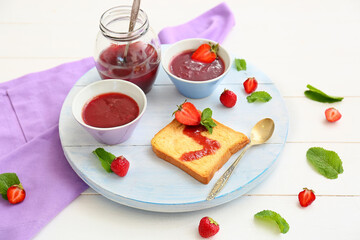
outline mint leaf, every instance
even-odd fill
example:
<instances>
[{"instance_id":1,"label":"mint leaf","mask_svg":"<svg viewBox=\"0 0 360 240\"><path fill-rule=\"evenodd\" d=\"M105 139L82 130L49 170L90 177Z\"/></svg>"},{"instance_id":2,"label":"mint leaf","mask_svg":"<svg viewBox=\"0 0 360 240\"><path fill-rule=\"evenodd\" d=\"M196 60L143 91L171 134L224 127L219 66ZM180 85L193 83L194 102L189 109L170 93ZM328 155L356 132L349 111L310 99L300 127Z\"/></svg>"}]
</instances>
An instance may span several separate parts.
<instances>
[{"instance_id":1,"label":"mint leaf","mask_svg":"<svg viewBox=\"0 0 360 240\"><path fill-rule=\"evenodd\" d=\"M237 71L246 70L246 68L247 70L246 63L245 59L236 59L235 57L235 64Z\"/></svg>"},{"instance_id":2,"label":"mint leaf","mask_svg":"<svg viewBox=\"0 0 360 240\"><path fill-rule=\"evenodd\" d=\"M255 218L265 220L271 220L276 222L279 228L281 233L285 233L284 234L288 232L290 227L289 225L284 218L283 218L277 213L273 211L269 210L264 210L254 215Z\"/></svg>"},{"instance_id":3,"label":"mint leaf","mask_svg":"<svg viewBox=\"0 0 360 240\"><path fill-rule=\"evenodd\" d=\"M328 95L320 90L308 84L307 87L310 90L306 90L304 93L306 97L310 99L315 101L329 103L338 102L343 100L343 97L339 97L333 96Z\"/></svg>"},{"instance_id":4,"label":"mint leaf","mask_svg":"<svg viewBox=\"0 0 360 240\"><path fill-rule=\"evenodd\" d=\"M19 185L20 183L18 176L14 173L2 173L4 174L0 174L0 193L5 200L7 200L7 192L8 188L14 185Z\"/></svg>"},{"instance_id":5,"label":"mint leaf","mask_svg":"<svg viewBox=\"0 0 360 240\"><path fill-rule=\"evenodd\" d=\"M98 148L92 152L97 156L100 161L103 168L108 172L112 172L111 167L111 165L112 161L117 157L112 154L106 151L102 148Z\"/></svg>"},{"instance_id":6,"label":"mint leaf","mask_svg":"<svg viewBox=\"0 0 360 240\"><path fill-rule=\"evenodd\" d=\"M326 177L330 179L335 179L337 178L339 174L343 173L342 161L336 152L324 149L325 148L317 147L313 147L307 150L306 156L310 164L321 174Z\"/></svg>"},{"instance_id":7,"label":"mint leaf","mask_svg":"<svg viewBox=\"0 0 360 240\"><path fill-rule=\"evenodd\" d=\"M250 96L247 97L247 101L250 103L252 103L256 101L261 102L267 102L271 100L272 98L270 94L264 91L255 91L257 92L253 92Z\"/></svg>"},{"instance_id":8,"label":"mint leaf","mask_svg":"<svg viewBox=\"0 0 360 240\"><path fill-rule=\"evenodd\" d=\"M209 108L207 108L203 110L201 116L201 125L202 125L208 130L211 135L213 131L213 129L216 125L212 118L212 110Z\"/></svg>"},{"instance_id":9,"label":"mint leaf","mask_svg":"<svg viewBox=\"0 0 360 240\"><path fill-rule=\"evenodd\" d=\"M203 119L207 119L212 117L212 110L209 108L207 108L203 110L201 116L202 121Z\"/></svg>"}]
</instances>

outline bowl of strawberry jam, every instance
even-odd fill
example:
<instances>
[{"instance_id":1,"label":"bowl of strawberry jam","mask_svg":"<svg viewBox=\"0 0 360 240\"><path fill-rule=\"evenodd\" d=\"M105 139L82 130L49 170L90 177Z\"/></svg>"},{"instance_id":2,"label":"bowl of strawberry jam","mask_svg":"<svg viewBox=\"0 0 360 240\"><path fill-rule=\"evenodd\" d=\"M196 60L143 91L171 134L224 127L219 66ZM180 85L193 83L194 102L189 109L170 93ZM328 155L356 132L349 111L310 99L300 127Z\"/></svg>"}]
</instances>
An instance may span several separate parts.
<instances>
[{"instance_id":1,"label":"bowl of strawberry jam","mask_svg":"<svg viewBox=\"0 0 360 240\"><path fill-rule=\"evenodd\" d=\"M132 134L145 111L147 104L147 100L144 92L136 85L127 81L114 79L110 79L106 81L100 81L92 83L80 90L73 100L72 107L72 113L77 122L91 134L98 142L110 145L118 144L127 140Z\"/></svg>"},{"instance_id":2,"label":"bowl of strawberry jam","mask_svg":"<svg viewBox=\"0 0 360 240\"><path fill-rule=\"evenodd\" d=\"M212 94L228 72L230 68L231 64L230 56L227 50L216 42L206 39L201 39L195 38L193 39L186 39L175 43L168 48L163 55L162 60L162 66L165 71L179 92L186 97L195 99L207 97ZM216 54L209 54L212 52L216 52Z\"/></svg>"}]
</instances>

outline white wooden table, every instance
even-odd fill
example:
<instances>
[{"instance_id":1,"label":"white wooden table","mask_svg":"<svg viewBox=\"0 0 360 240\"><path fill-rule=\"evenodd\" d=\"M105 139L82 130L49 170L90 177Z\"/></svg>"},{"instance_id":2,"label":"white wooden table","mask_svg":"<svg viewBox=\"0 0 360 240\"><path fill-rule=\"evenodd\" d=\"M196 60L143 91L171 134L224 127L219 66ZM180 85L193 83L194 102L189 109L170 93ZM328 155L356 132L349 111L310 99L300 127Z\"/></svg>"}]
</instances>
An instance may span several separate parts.
<instances>
[{"instance_id":1,"label":"white wooden table","mask_svg":"<svg viewBox=\"0 0 360 240\"><path fill-rule=\"evenodd\" d=\"M237 24L223 44L234 54L249 60L269 76L283 95L289 112L290 124L287 142L272 174L259 186L244 196L229 203L211 209L187 213L166 214L137 210L114 203L89 189L85 192L39 232L35 239L201 239L197 232L198 223L203 216L211 216L220 223L220 232L212 239L360 239L359 217L360 209L360 160L360 127L358 123L360 100L360 74L358 70L360 65L360 0L334 1L306 0L302 1L286 0L263 0L249 1L227 0L236 18ZM98 30L98 23L101 13L113 6L130 2L113 0L101 1L72 0L56 1L34 0L0 1L0 57L1 83L31 72L47 69L62 63L93 55L94 40ZM184 23L222 1L186 0L178 1L142 0L142 7L148 14L152 26L158 31L164 27ZM318 146L337 152L343 161L344 172L335 180L329 180L315 172L305 159L307 148ZM252 215L264 209L271 209L281 214L290 223L290 231L285 235L278 233L276 226L255 221ZM311 84L330 94L346 97L341 103L324 104L308 100L303 93L307 84ZM304 186L315 190L317 198L309 208L301 208L298 203L297 195ZM343 116L339 122L332 124L325 121L324 110L331 106L338 108Z\"/></svg>"}]
</instances>

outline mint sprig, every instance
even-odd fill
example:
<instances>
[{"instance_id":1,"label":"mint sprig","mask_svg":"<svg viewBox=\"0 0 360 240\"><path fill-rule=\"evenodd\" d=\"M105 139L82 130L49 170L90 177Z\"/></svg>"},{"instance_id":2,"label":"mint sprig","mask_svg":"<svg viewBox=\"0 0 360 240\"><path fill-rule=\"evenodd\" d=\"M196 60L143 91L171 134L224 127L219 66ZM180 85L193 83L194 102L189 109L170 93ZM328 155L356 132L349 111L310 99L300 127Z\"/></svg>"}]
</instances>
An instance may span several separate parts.
<instances>
[{"instance_id":1,"label":"mint sprig","mask_svg":"<svg viewBox=\"0 0 360 240\"><path fill-rule=\"evenodd\" d=\"M212 110L209 108L207 108L203 110L201 116L201 120L200 124L204 126L209 132L211 135L213 131L213 129L216 125L212 118Z\"/></svg>"},{"instance_id":2,"label":"mint sprig","mask_svg":"<svg viewBox=\"0 0 360 240\"><path fill-rule=\"evenodd\" d=\"M245 59L236 59L235 57L235 64L237 71L239 71L246 70L247 68L246 62Z\"/></svg>"},{"instance_id":3,"label":"mint sprig","mask_svg":"<svg viewBox=\"0 0 360 240\"><path fill-rule=\"evenodd\" d=\"M8 188L14 185L20 185L20 181L16 173L2 173L4 174L0 174L0 193L5 200L8 200L7 196L7 192Z\"/></svg>"},{"instance_id":4,"label":"mint sprig","mask_svg":"<svg viewBox=\"0 0 360 240\"><path fill-rule=\"evenodd\" d=\"M341 97L331 96L312 86L308 84L307 87L310 90L306 90L304 93L306 97L312 100L320 102L329 103L338 102L343 100L343 97Z\"/></svg>"},{"instance_id":5,"label":"mint sprig","mask_svg":"<svg viewBox=\"0 0 360 240\"><path fill-rule=\"evenodd\" d=\"M250 96L247 96L247 101L250 103L257 102L255 101L262 102L267 102L271 100L272 98L270 94L264 91L255 91L257 92L253 92Z\"/></svg>"},{"instance_id":6,"label":"mint sprig","mask_svg":"<svg viewBox=\"0 0 360 240\"><path fill-rule=\"evenodd\" d=\"M339 174L343 173L343 169L342 162L340 158L336 152L324 149L325 148L317 147L313 147L309 149L308 150L306 154L307 159L312 166L322 175L330 179L334 179L338 178L338 174Z\"/></svg>"},{"instance_id":7,"label":"mint sprig","mask_svg":"<svg viewBox=\"0 0 360 240\"><path fill-rule=\"evenodd\" d=\"M111 153L106 151L102 148L98 148L93 151L93 152L98 158L100 161L102 166L106 171L110 173L114 171L111 170L111 165L112 161L117 157Z\"/></svg>"},{"instance_id":8,"label":"mint sprig","mask_svg":"<svg viewBox=\"0 0 360 240\"><path fill-rule=\"evenodd\" d=\"M271 210L264 210L260 212L259 212L254 215L254 217L258 219L275 221L279 228L280 232L285 234L286 233L288 232L290 227L286 220L280 216L281 215Z\"/></svg>"}]
</instances>

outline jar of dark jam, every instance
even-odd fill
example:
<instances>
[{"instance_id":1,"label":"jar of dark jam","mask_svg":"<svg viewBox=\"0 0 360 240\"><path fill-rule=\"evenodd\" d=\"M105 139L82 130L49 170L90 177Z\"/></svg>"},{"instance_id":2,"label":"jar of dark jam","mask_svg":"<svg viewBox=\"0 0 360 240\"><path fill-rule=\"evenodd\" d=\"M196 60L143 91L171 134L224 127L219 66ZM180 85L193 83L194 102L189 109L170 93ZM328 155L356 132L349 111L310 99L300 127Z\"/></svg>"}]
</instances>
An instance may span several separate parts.
<instances>
[{"instance_id":1,"label":"jar of dark jam","mask_svg":"<svg viewBox=\"0 0 360 240\"><path fill-rule=\"evenodd\" d=\"M155 81L158 71L161 56L160 43L155 33L150 26L148 18L145 12L140 9L138 15L136 23L133 30L129 32L129 24L131 12L131 6L118 6L110 9L103 13L100 20L100 30L97 36L96 43L95 54L94 58L96 63L96 67L102 79L121 79L129 81L137 85L146 93L150 91Z\"/></svg>"}]
</instances>

